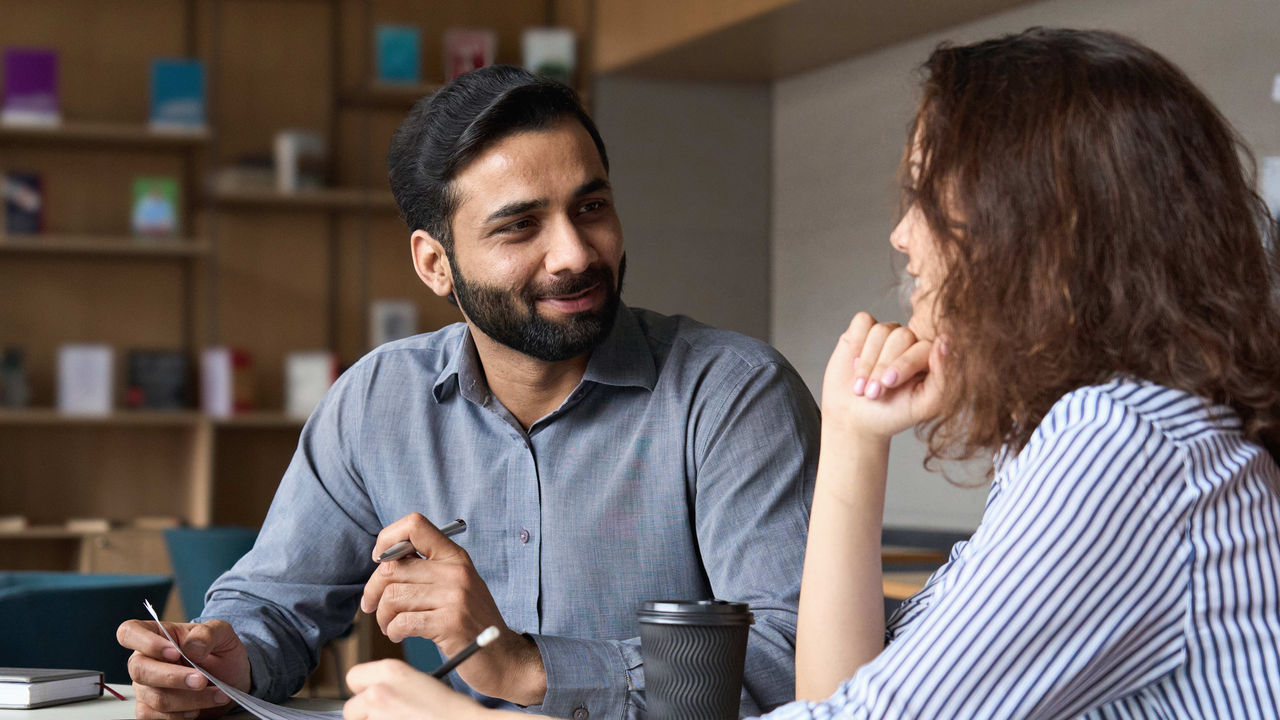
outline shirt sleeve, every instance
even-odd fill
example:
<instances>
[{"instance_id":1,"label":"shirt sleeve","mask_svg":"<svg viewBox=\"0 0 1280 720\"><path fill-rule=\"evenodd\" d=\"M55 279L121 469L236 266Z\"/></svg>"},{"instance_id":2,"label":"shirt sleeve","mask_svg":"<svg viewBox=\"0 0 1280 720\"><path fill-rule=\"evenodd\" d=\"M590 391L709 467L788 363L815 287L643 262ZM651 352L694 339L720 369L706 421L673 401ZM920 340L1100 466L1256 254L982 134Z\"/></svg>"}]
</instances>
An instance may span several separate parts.
<instances>
[{"instance_id":1,"label":"shirt sleeve","mask_svg":"<svg viewBox=\"0 0 1280 720\"><path fill-rule=\"evenodd\" d=\"M1074 718L1102 704L1127 696L1177 667L1185 658L1186 585L1191 557L1184 541L1190 508L1182 483L1183 453L1151 424L1126 407L1097 392L1081 390L1058 404L1005 475L1001 499L990 506L968 546L934 585L932 600L882 653L822 703L794 703L768 716L773 720L832 718Z\"/></svg>"},{"instance_id":2,"label":"shirt sleeve","mask_svg":"<svg viewBox=\"0 0 1280 720\"><path fill-rule=\"evenodd\" d=\"M696 539L715 598L749 603L754 617L746 652L741 714L758 714L794 699L794 647L799 588L816 465L820 423L816 403L796 372L782 363L766 363L743 372L724 375L706 396L712 399L704 408L695 405L690 454ZM576 717L575 710L585 708L591 717L635 718L645 711L644 678L638 638L621 641L535 636L547 670L548 694L537 712L557 717Z\"/></svg>"},{"instance_id":3,"label":"shirt sleeve","mask_svg":"<svg viewBox=\"0 0 1280 720\"><path fill-rule=\"evenodd\" d=\"M348 630L355 616L360 592L375 567L369 554L381 527L353 463L352 448L358 445L361 366L357 366L344 375L326 395L302 430L298 446L280 484L253 549L210 587L201 620L219 618L231 624L245 645L250 659L253 695L278 703L297 691L316 664L322 644Z\"/></svg>"}]
</instances>

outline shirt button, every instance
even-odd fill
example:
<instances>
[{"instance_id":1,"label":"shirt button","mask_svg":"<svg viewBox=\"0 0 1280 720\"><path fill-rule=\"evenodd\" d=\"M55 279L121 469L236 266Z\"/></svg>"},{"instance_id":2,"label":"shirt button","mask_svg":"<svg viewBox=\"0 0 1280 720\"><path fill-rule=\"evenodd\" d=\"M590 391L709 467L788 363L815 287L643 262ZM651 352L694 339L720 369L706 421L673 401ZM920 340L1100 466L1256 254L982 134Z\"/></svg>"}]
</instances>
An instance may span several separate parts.
<instances>
[{"instance_id":1,"label":"shirt button","mask_svg":"<svg viewBox=\"0 0 1280 720\"><path fill-rule=\"evenodd\" d=\"M589 716L588 710L584 707L579 707L574 710L572 716L573 720L588 720Z\"/></svg>"},{"instance_id":2,"label":"shirt button","mask_svg":"<svg viewBox=\"0 0 1280 720\"><path fill-rule=\"evenodd\" d=\"M519 536L521 543L526 544L529 542L531 536L527 529L522 529L519 534Z\"/></svg>"}]
</instances>

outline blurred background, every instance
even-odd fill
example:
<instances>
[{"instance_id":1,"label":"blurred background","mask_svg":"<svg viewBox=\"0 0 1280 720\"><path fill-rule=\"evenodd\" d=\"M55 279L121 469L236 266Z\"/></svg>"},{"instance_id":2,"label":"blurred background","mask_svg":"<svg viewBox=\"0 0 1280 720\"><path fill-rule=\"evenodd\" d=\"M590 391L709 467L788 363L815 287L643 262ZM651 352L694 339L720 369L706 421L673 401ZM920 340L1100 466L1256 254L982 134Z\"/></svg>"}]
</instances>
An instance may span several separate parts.
<instances>
[{"instance_id":1,"label":"blurred background","mask_svg":"<svg viewBox=\"0 0 1280 720\"><path fill-rule=\"evenodd\" d=\"M461 71L493 62L523 65L578 88L605 137L629 256L627 302L754 335L779 347L818 395L828 352L856 310L902 320L888 235L896 220L895 172L916 100L915 69L940 41L969 42L1038 25L1113 29L1136 37L1178 63L1222 109L1270 175L1280 175L1280 4L1272 0L430 0L0 0L3 109L0 125L5 221L0 241L0 569L170 573L163 533L176 527L258 526L308 413L335 375L378 343L455 322L457 311L423 288L411 269L407 234L385 183L385 153L390 134L415 101ZM923 471L921 445L908 437L895 444L885 521L897 527L961 534L976 525L986 495ZM358 631L345 648L349 660L389 651ZM955 468L956 479L981 482L981 468Z\"/></svg>"}]
</instances>

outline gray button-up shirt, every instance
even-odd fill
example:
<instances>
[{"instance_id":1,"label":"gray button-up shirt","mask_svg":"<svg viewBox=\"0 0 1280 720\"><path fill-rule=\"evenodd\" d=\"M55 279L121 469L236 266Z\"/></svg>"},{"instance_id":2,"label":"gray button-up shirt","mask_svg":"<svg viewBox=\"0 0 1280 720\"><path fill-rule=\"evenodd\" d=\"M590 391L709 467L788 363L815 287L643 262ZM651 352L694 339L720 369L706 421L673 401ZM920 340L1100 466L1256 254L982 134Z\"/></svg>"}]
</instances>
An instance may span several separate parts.
<instances>
[{"instance_id":1,"label":"gray button-up shirt","mask_svg":"<svg viewBox=\"0 0 1280 720\"><path fill-rule=\"evenodd\" d=\"M469 529L453 540L466 549L510 627L534 637L546 666L548 692L537 712L566 718L581 707L597 718L631 718L644 702L636 610L643 600L719 598L750 603L755 619L747 650L743 713L765 711L792 698L796 610L819 435L818 411L802 380L782 357L764 343L694 322L622 306L612 333L593 353L582 381L558 409L537 421L527 432L491 393L464 323L379 347L344 373L309 419L253 550L210 589L203 617L229 620L248 647L255 694L280 700L299 688L324 642L349 626L364 584L375 568L370 558L375 536L386 524L417 511L438 525L462 517Z\"/></svg>"}]
</instances>

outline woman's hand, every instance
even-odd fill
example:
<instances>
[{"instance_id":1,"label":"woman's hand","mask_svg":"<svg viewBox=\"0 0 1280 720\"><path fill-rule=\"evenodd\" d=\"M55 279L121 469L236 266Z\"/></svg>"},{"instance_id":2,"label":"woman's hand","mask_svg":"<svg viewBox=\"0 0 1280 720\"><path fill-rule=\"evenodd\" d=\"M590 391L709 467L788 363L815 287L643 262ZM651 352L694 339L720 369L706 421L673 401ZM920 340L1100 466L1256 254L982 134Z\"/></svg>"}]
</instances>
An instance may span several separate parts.
<instances>
[{"instance_id":1,"label":"woman's hand","mask_svg":"<svg viewBox=\"0 0 1280 720\"><path fill-rule=\"evenodd\" d=\"M479 720L507 716L518 718L523 716L511 713L502 713L486 709L470 698L456 692L443 683L399 660L382 660L353 666L345 678L348 685L355 694L343 707L344 720Z\"/></svg>"},{"instance_id":2,"label":"woman's hand","mask_svg":"<svg viewBox=\"0 0 1280 720\"><path fill-rule=\"evenodd\" d=\"M886 440L901 431L932 419L941 409L942 387L942 357L945 353L945 338L933 341L919 339L911 330L896 323L880 323L867 313L863 312L856 315L840 338L826 368L822 395L823 429L832 428L837 435L853 435L876 440Z\"/></svg>"}]
</instances>

